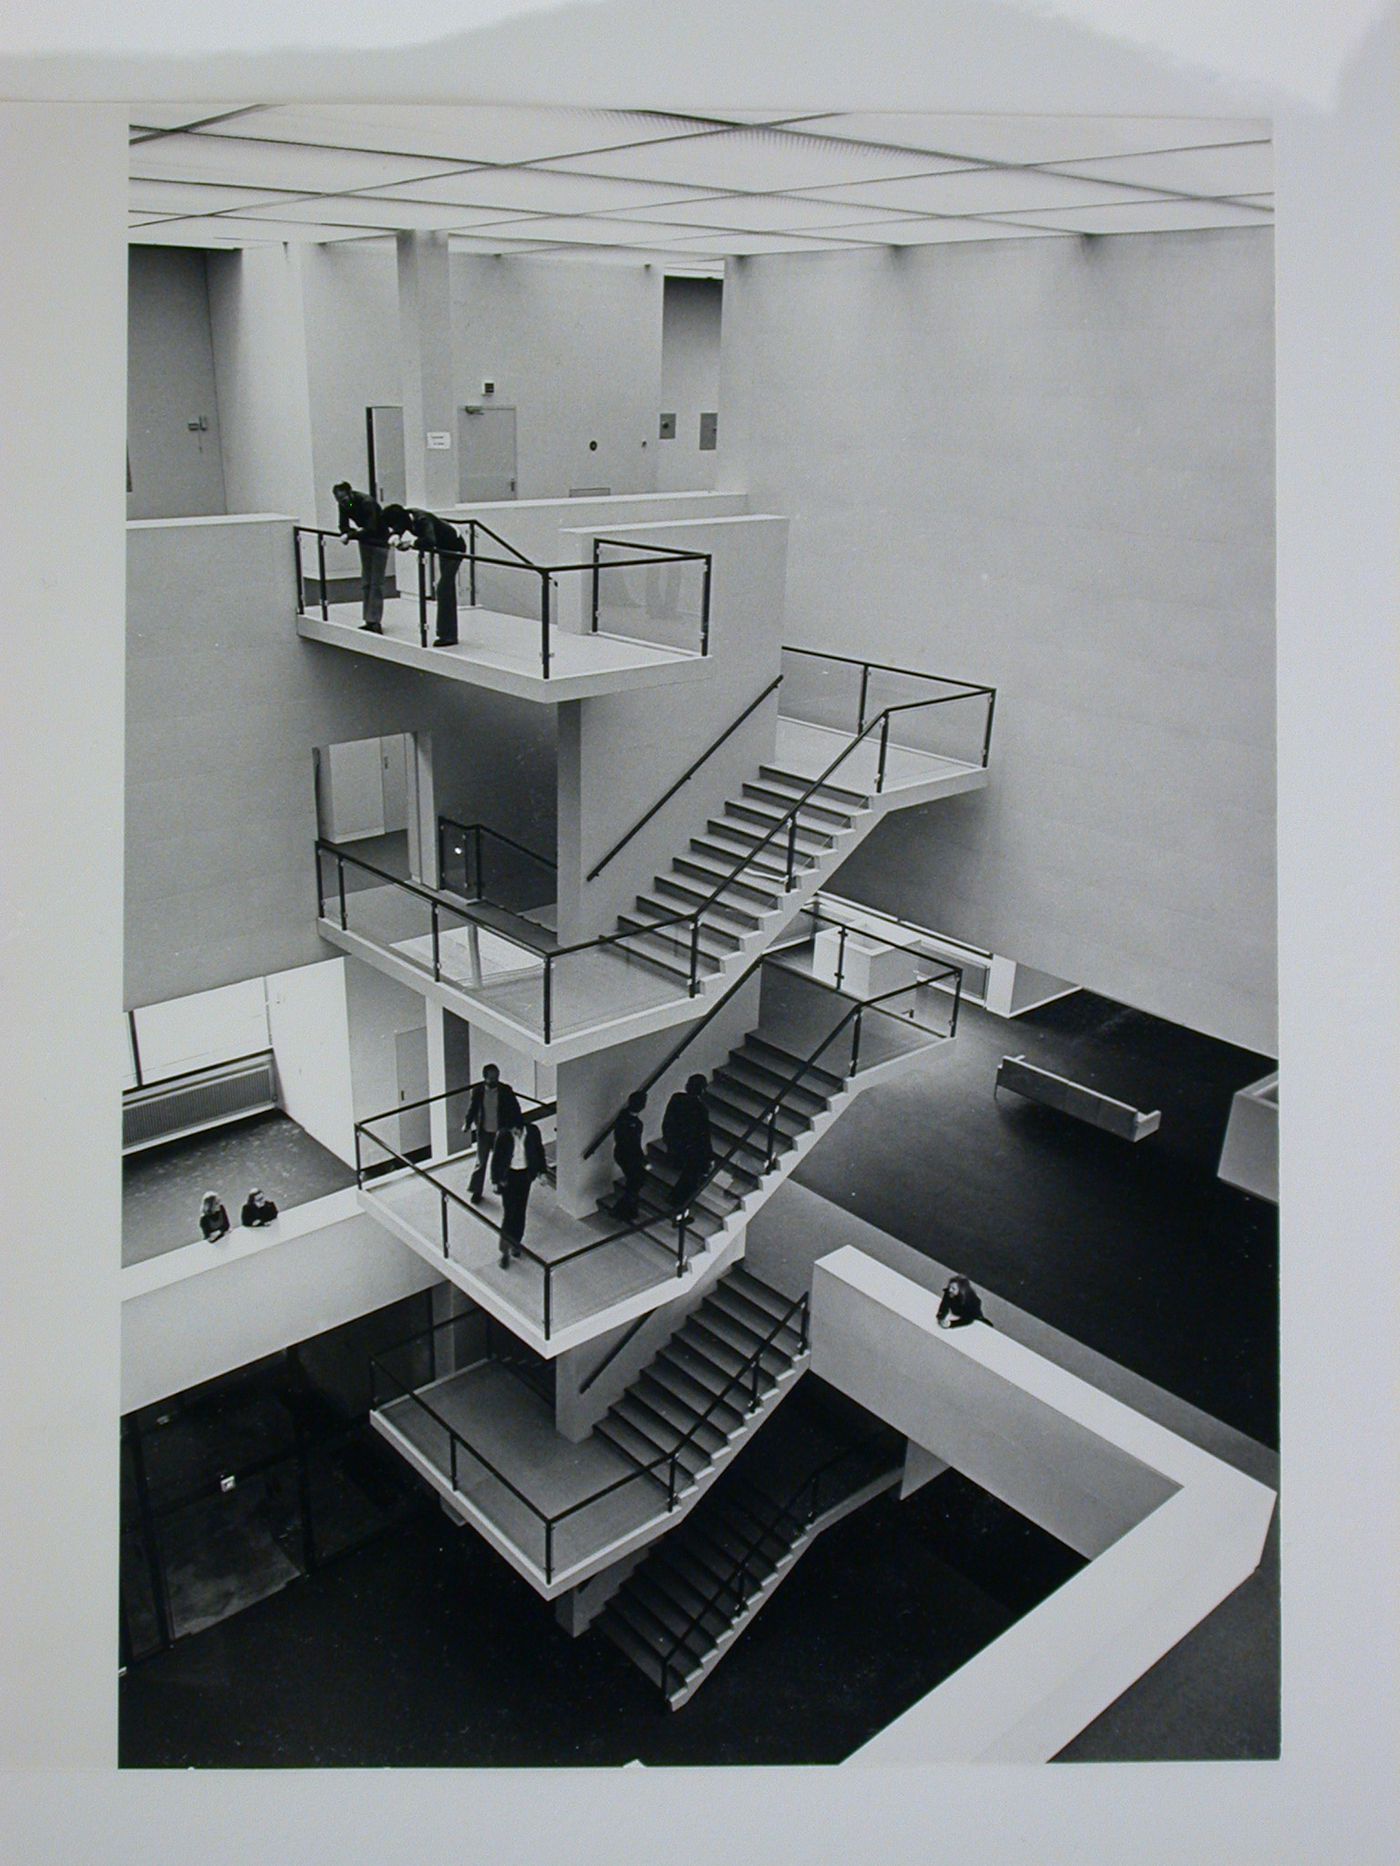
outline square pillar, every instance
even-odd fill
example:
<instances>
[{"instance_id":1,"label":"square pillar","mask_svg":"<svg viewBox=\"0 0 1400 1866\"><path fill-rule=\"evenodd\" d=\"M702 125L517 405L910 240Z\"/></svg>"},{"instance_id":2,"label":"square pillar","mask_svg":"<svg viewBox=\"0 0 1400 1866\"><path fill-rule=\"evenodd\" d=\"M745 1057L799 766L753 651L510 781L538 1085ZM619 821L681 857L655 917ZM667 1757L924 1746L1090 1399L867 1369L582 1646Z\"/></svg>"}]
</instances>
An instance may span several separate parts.
<instances>
[{"instance_id":1,"label":"square pillar","mask_svg":"<svg viewBox=\"0 0 1400 1866\"><path fill-rule=\"evenodd\" d=\"M458 498L448 240L446 234L416 231L396 235L401 376L403 399L407 503L436 511L456 503ZM429 436L447 436L447 446L429 446Z\"/></svg>"}]
</instances>

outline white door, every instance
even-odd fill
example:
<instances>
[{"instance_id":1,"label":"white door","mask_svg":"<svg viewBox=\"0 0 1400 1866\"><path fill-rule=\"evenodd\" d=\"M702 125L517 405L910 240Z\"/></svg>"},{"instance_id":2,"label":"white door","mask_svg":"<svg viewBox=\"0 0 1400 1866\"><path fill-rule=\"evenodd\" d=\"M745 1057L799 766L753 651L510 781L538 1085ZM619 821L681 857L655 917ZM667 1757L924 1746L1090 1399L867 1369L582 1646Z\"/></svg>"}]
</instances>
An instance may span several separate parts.
<instances>
[{"instance_id":1,"label":"white door","mask_svg":"<svg viewBox=\"0 0 1400 1866\"><path fill-rule=\"evenodd\" d=\"M409 748L406 735L399 734L380 739L383 826L386 832L404 830L408 822L408 774L407 765Z\"/></svg>"},{"instance_id":2,"label":"white door","mask_svg":"<svg viewBox=\"0 0 1400 1866\"><path fill-rule=\"evenodd\" d=\"M514 407L463 407L459 420L460 501L465 504L485 501L508 500L516 497L516 411Z\"/></svg>"},{"instance_id":3,"label":"white door","mask_svg":"<svg viewBox=\"0 0 1400 1866\"><path fill-rule=\"evenodd\" d=\"M398 1105L407 1109L399 1117L399 1152L409 1157L417 1150L430 1146L430 1111L426 1106L406 1107L427 1097L429 1093L427 1033L426 1025L395 1033L395 1049L398 1086Z\"/></svg>"},{"instance_id":4,"label":"white door","mask_svg":"<svg viewBox=\"0 0 1400 1866\"><path fill-rule=\"evenodd\" d=\"M367 408L368 457L368 477L373 496L381 503L406 503L406 479L403 408L396 405L380 405Z\"/></svg>"},{"instance_id":5,"label":"white door","mask_svg":"<svg viewBox=\"0 0 1400 1866\"><path fill-rule=\"evenodd\" d=\"M381 759L381 741L377 738L331 746L321 764L321 798L325 819L324 833L329 840L340 842L381 834L384 830L384 784Z\"/></svg>"}]
</instances>

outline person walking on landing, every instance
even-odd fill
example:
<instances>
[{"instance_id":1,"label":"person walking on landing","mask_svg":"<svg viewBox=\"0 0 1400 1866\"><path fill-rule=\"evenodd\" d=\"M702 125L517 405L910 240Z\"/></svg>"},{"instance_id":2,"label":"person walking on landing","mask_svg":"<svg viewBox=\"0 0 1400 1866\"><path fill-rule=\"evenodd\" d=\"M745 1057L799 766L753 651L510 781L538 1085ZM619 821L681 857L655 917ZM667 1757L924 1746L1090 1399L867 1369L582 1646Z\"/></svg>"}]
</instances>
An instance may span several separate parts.
<instances>
[{"instance_id":1,"label":"person walking on landing","mask_svg":"<svg viewBox=\"0 0 1400 1866\"><path fill-rule=\"evenodd\" d=\"M339 513L341 537L358 542L362 577L362 629L383 634L384 583L388 560L390 533L384 521L383 509L369 494L355 491L348 482L340 482L332 489Z\"/></svg>"},{"instance_id":2,"label":"person walking on landing","mask_svg":"<svg viewBox=\"0 0 1400 1866\"><path fill-rule=\"evenodd\" d=\"M684 1090L672 1095L664 1114L662 1133L667 1152L678 1170L673 1190L673 1202L679 1221L697 1193L713 1158L710 1117L705 1105L706 1079L702 1074L693 1074L687 1080Z\"/></svg>"},{"instance_id":3,"label":"person walking on landing","mask_svg":"<svg viewBox=\"0 0 1400 1866\"><path fill-rule=\"evenodd\" d=\"M640 1192L647 1174L647 1168L641 1114L647 1102L646 1092L638 1090L629 1095L626 1107L619 1113L612 1130L614 1160L624 1181L624 1189L617 1205L617 1214L630 1223L638 1218Z\"/></svg>"},{"instance_id":4,"label":"person walking on landing","mask_svg":"<svg viewBox=\"0 0 1400 1866\"><path fill-rule=\"evenodd\" d=\"M455 527L429 511L391 503L384 508L383 516L388 531L397 538L399 549L410 548L402 542L405 536L413 539L420 550L434 553L437 559L435 648L458 644L457 574L466 549L464 538Z\"/></svg>"},{"instance_id":5,"label":"person walking on landing","mask_svg":"<svg viewBox=\"0 0 1400 1866\"><path fill-rule=\"evenodd\" d=\"M501 1081L499 1067L492 1062L483 1067L483 1079L472 1088L464 1123L469 1145L475 1143L477 1151L477 1166L471 1177L469 1192L473 1203L481 1203L487 1171L498 1134L521 1123L522 1112L513 1088Z\"/></svg>"},{"instance_id":6,"label":"person walking on landing","mask_svg":"<svg viewBox=\"0 0 1400 1866\"><path fill-rule=\"evenodd\" d=\"M546 1171L546 1163L543 1144L537 1128L518 1117L496 1137L491 1158L492 1182L503 1198L500 1268L508 1268L511 1258L521 1256L529 1195L534 1180Z\"/></svg>"}]
</instances>

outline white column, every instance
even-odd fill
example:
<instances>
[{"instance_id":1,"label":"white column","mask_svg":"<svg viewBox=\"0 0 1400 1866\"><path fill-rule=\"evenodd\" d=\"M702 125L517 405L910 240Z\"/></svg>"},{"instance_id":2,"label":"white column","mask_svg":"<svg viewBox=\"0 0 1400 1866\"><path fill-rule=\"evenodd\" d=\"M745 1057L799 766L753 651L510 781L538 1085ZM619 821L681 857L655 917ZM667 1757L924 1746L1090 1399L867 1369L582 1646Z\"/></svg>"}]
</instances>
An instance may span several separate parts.
<instances>
[{"instance_id":1,"label":"white column","mask_svg":"<svg viewBox=\"0 0 1400 1866\"><path fill-rule=\"evenodd\" d=\"M409 504L435 509L455 504L459 493L454 410L448 242L445 233L411 232L397 235L400 352L404 413L406 484ZM429 445L429 435L448 438L446 448Z\"/></svg>"}]
</instances>

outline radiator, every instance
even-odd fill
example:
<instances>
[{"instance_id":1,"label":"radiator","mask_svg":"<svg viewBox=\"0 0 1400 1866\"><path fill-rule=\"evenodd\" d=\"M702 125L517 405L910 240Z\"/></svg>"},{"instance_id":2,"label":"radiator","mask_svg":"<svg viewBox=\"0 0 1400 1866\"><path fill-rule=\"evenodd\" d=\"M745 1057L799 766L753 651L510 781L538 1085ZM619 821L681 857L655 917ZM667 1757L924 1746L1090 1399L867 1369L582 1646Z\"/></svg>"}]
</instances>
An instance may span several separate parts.
<instances>
[{"instance_id":1,"label":"radiator","mask_svg":"<svg viewBox=\"0 0 1400 1866\"><path fill-rule=\"evenodd\" d=\"M123 1154L129 1153L278 1107L275 1065L271 1050L182 1075L163 1083L126 1091L123 1097Z\"/></svg>"}]
</instances>

